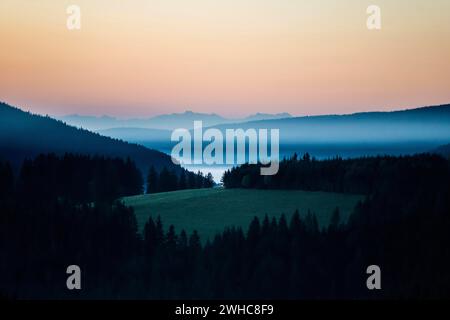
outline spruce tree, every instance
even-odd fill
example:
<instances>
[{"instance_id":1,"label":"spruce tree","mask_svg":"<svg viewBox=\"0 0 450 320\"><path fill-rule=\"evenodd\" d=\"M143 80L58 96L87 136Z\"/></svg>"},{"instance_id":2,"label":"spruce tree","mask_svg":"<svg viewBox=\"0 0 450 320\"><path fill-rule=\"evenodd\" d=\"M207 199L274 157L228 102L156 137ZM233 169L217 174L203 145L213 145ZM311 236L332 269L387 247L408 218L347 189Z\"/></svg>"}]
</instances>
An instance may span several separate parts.
<instances>
[{"instance_id":1,"label":"spruce tree","mask_svg":"<svg viewBox=\"0 0 450 320\"><path fill-rule=\"evenodd\" d=\"M153 165L152 165L149 170L149 172L147 178L147 187L146 194L155 193L158 191L158 175Z\"/></svg>"}]
</instances>

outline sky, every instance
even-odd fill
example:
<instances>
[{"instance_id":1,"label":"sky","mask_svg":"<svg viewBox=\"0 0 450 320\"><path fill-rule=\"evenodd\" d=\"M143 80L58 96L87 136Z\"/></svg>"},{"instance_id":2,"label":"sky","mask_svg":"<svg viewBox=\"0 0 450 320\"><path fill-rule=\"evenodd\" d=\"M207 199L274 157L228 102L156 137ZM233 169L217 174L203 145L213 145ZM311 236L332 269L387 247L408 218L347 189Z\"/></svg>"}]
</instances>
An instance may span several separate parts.
<instances>
[{"instance_id":1,"label":"sky","mask_svg":"<svg viewBox=\"0 0 450 320\"><path fill-rule=\"evenodd\" d=\"M40 0L0 0L0 100L33 112L59 116L69 114L111 115L121 117L148 116L190 110L235 117L261 112L273 113L288 112L294 115L334 114L374 110L392 110L446 103L450 103L450 1L446 0L318 0L312 1L290 0L72 0L68 1ZM377 4L381 10L381 30L369 30L366 25L368 5ZM66 26L68 5L77 4L81 11L81 30L69 30Z\"/></svg>"}]
</instances>

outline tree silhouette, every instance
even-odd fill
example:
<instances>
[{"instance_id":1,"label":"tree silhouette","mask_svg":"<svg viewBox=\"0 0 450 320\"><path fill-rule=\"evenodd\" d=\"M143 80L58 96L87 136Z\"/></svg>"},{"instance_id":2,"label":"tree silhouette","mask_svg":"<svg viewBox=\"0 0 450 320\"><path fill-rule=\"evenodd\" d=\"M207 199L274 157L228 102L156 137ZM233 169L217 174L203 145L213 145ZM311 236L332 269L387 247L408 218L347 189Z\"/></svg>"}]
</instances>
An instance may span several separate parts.
<instances>
[{"instance_id":1,"label":"tree silhouette","mask_svg":"<svg viewBox=\"0 0 450 320\"><path fill-rule=\"evenodd\" d=\"M155 166L151 166L148 173L147 178L147 194L154 193L156 193L158 190L158 175L154 167Z\"/></svg>"}]
</instances>

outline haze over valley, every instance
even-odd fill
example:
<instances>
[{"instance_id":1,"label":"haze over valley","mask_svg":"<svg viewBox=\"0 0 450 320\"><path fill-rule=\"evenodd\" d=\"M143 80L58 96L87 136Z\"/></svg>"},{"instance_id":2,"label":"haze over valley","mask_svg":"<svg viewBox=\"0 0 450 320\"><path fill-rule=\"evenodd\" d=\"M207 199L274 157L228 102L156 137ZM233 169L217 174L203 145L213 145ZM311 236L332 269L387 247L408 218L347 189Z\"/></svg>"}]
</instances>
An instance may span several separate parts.
<instances>
[{"instance_id":1,"label":"haze over valley","mask_svg":"<svg viewBox=\"0 0 450 320\"><path fill-rule=\"evenodd\" d=\"M289 157L296 153L301 155L307 152L318 159L323 159L339 156L344 158L380 155L402 155L436 151L450 141L450 105L443 105L417 108L388 112L366 112L350 114L294 117L286 113L272 114L258 114L239 119L228 119L215 114L205 114L188 111L184 113L164 115L146 119L119 120L112 117L67 116L60 118L68 124L93 130L102 135L138 144L169 154L176 143L171 141L172 130L178 128L192 129L194 121L202 121L204 127L218 128L225 136L225 129L280 129L280 158ZM212 172L216 182L220 181L222 174L231 165L187 165L188 170Z\"/></svg>"}]
</instances>

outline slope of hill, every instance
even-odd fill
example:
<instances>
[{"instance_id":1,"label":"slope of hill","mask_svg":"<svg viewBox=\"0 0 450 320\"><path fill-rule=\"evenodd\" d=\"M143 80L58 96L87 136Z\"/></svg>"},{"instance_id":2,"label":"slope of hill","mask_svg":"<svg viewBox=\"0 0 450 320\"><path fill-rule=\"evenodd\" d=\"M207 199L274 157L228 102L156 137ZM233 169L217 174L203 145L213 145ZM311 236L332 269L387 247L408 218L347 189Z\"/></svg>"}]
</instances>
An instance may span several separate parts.
<instances>
[{"instance_id":1,"label":"slope of hill","mask_svg":"<svg viewBox=\"0 0 450 320\"><path fill-rule=\"evenodd\" d=\"M140 128L126 127L119 128L113 128L102 130L98 130L97 133L109 137L126 141L138 142L141 141L170 141L172 131L159 129Z\"/></svg>"},{"instance_id":2,"label":"slope of hill","mask_svg":"<svg viewBox=\"0 0 450 320\"><path fill-rule=\"evenodd\" d=\"M16 164L26 157L32 157L40 153L54 153L59 154L67 152L94 155L94 154L120 158L130 157L143 172L147 172L149 166L154 165L157 169L165 166L169 168L179 170L179 166L173 164L170 157L158 151L146 148L140 145L132 144L66 125L62 122L46 116L35 115L0 102L0 157Z\"/></svg>"},{"instance_id":3,"label":"slope of hill","mask_svg":"<svg viewBox=\"0 0 450 320\"><path fill-rule=\"evenodd\" d=\"M166 228L173 224L179 233L183 228L189 235L196 229L202 239L211 238L226 227L241 227L245 229L256 215L262 220L266 214L271 218L285 214L288 222L297 208L303 217L309 211L316 213L320 227L326 227L330 221L333 210L338 206L343 221L347 219L357 202L364 198L359 195L355 195L321 192L310 192L295 190L266 190L244 189L230 189L216 188L212 189L187 190L128 197L124 198L125 204L134 208L140 231L142 230L150 215L154 219L160 216Z\"/></svg>"}]
</instances>

